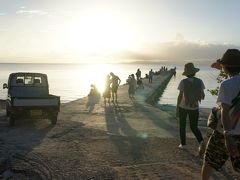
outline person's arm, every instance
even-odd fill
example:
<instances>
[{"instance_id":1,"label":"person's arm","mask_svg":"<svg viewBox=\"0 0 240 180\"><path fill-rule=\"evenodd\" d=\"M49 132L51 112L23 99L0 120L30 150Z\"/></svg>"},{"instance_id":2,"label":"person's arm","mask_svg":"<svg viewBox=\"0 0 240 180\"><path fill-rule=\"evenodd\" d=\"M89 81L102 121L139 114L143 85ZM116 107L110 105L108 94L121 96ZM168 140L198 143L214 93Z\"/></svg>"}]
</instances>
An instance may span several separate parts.
<instances>
[{"instance_id":1,"label":"person's arm","mask_svg":"<svg viewBox=\"0 0 240 180\"><path fill-rule=\"evenodd\" d=\"M231 120L229 115L230 105L223 103L221 103L221 108L222 106L221 113L221 121L223 126L225 142L226 147L228 150L231 156L234 157L240 156L240 152L239 152L236 144L233 139L228 133L232 128L232 125Z\"/></svg>"},{"instance_id":2,"label":"person's arm","mask_svg":"<svg viewBox=\"0 0 240 180\"><path fill-rule=\"evenodd\" d=\"M121 81L122 80L118 77L119 82L118 85L120 85Z\"/></svg>"},{"instance_id":3,"label":"person's arm","mask_svg":"<svg viewBox=\"0 0 240 180\"><path fill-rule=\"evenodd\" d=\"M203 89L201 92L201 99L203 100L205 98L205 94Z\"/></svg>"},{"instance_id":4,"label":"person's arm","mask_svg":"<svg viewBox=\"0 0 240 180\"><path fill-rule=\"evenodd\" d=\"M202 101L205 97L205 93L204 92L205 86L202 80L201 81L201 89L202 87L201 96Z\"/></svg>"},{"instance_id":5,"label":"person's arm","mask_svg":"<svg viewBox=\"0 0 240 180\"><path fill-rule=\"evenodd\" d=\"M177 100L176 114L177 119L179 116L179 106L183 96L183 91L180 90L179 93Z\"/></svg>"}]
</instances>

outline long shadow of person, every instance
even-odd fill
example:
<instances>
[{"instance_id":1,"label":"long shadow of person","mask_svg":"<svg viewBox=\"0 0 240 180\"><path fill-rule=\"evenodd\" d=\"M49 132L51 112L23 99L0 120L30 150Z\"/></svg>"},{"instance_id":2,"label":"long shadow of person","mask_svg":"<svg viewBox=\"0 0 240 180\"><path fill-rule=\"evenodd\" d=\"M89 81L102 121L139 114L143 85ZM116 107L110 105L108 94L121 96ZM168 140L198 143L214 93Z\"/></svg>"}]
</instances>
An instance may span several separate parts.
<instances>
[{"instance_id":1,"label":"long shadow of person","mask_svg":"<svg viewBox=\"0 0 240 180\"><path fill-rule=\"evenodd\" d=\"M119 153L121 154L123 158L128 158L128 160L132 160L135 161L144 159L145 153L144 153L146 145L146 139L142 139L138 134L140 134L134 129L130 126L121 108L116 104L113 106L105 107L105 116L107 127L108 133L111 137L111 139L118 148L119 149Z\"/></svg>"}]
</instances>

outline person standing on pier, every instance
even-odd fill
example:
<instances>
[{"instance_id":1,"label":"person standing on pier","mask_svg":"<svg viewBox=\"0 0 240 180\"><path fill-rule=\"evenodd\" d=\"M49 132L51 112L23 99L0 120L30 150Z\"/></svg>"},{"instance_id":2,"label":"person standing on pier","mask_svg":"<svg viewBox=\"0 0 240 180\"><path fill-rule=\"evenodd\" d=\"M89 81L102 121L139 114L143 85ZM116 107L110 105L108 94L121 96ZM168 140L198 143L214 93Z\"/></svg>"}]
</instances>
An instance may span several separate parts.
<instances>
[{"instance_id":1,"label":"person standing on pier","mask_svg":"<svg viewBox=\"0 0 240 180\"><path fill-rule=\"evenodd\" d=\"M137 81L141 79L141 72L139 68L138 67L136 74Z\"/></svg>"},{"instance_id":2,"label":"person standing on pier","mask_svg":"<svg viewBox=\"0 0 240 180\"><path fill-rule=\"evenodd\" d=\"M120 85L121 81L121 79L112 72L110 73L111 77L111 82L112 96L112 100L113 104L115 101L117 104L117 94L118 86Z\"/></svg>"},{"instance_id":3,"label":"person standing on pier","mask_svg":"<svg viewBox=\"0 0 240 180\"><path fill-rule=\"evenodd\" d=\"M149 72L149 77L148 75L149 79L149 83L152 83L153 73L153 71L152 68Z\"/></svg>"},{"instance_id":4,"label":"person standing on pier","mask_svg":"<svg viewBox=\"0 0 240 180\"><path fill-rule=\"evenodd\" d=\"M134 99L134 97L136 89L137 82L135 78L134 74L131 74L128 80L129 87L128 91L129 97L130 99Z\"/></svg>"},{"instance_id":5,"label":"person standing on pier","mask_svg":"<svg viewBox=\"0 0 240 180\"><path fill-rule=\"evenodd\" d=\"M199 129L198 130L199 108L199 102L204 99L205 96L204 91L205 87L201 79L195 77L196 72L200 71L199 70L199 69L194 67L194 64L190 62L190 63L185 64L184 72L181 74L188 77L180 81L180 83L178 87L179 93L177 101L176 117L179 118L180 132L180 138L181 142L179 146L179 148L183 149L185 147L186 143L186 122L187 116L189 117L190 125L191 130L197 139L197 140L199 144L199 151L203 143L203 138L201 133Z\"/></svg>"},{"instance_id":6,"label":"person standing on pier","mask_svg":"<svg viewBox=\"0 0 240 180\"><path fill-rule=\"evenodd\" d=\"M111 82L110 75L107 75L105 83L105 89L103 93L104 101L105 107L106 105L107 100L110 105L111 91L111 87L110 86Z\"/></svg>"}]
</instances>

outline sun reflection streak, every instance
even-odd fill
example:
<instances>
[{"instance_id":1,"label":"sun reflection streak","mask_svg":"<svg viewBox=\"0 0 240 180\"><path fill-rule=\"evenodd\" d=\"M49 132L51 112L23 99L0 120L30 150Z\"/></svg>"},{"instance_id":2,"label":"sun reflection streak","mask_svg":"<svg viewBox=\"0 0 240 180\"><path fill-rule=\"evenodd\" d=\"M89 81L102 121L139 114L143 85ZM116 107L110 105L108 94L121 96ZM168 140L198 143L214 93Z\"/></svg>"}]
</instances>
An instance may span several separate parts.
<instances>
[{"instance_id":1,"label":"sun reflection streak","mask_svg":"<svg viewBox=\"0 0 240 180\"><path fill-rule=\"evenodd\" d=\"M82 81L81 82L88 85L90 90L90 85L93 84L95 84L98 89L100 93L103 93L105 86L105 82L107 74L108 74L112 71L113 67L112 65L108 64L95 64L93 65L88 65L84 68L84 72L79 72L78 77L79 75L78 79L82 79ZM83 74L87 76L82 77Z\"/></svg>"}]
</instances>

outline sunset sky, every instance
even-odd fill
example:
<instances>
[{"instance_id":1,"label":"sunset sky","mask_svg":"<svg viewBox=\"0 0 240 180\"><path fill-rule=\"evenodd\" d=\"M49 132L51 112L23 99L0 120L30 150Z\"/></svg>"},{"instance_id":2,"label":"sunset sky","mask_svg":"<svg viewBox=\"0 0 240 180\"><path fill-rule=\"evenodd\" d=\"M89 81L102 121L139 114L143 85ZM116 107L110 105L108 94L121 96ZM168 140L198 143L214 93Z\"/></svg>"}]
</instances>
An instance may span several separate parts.
<instances>
[{"instance_id":1,"label":"sunset sky","mask_svg":"<svg viewBox=\"0 0 240 180\"><path fill-rule=\"evenodd\" d=\"M239 9L240 5L240 1L236 0L121 0L0 0L0 62L22 62L37 63L41 62L62 63L98 63L113 62L148 61L165 60L169 61L190 60L210 60L219 57L228 48L240 48L240 26L239 21L240 13Z\"/></svg>"}]
</instances>

